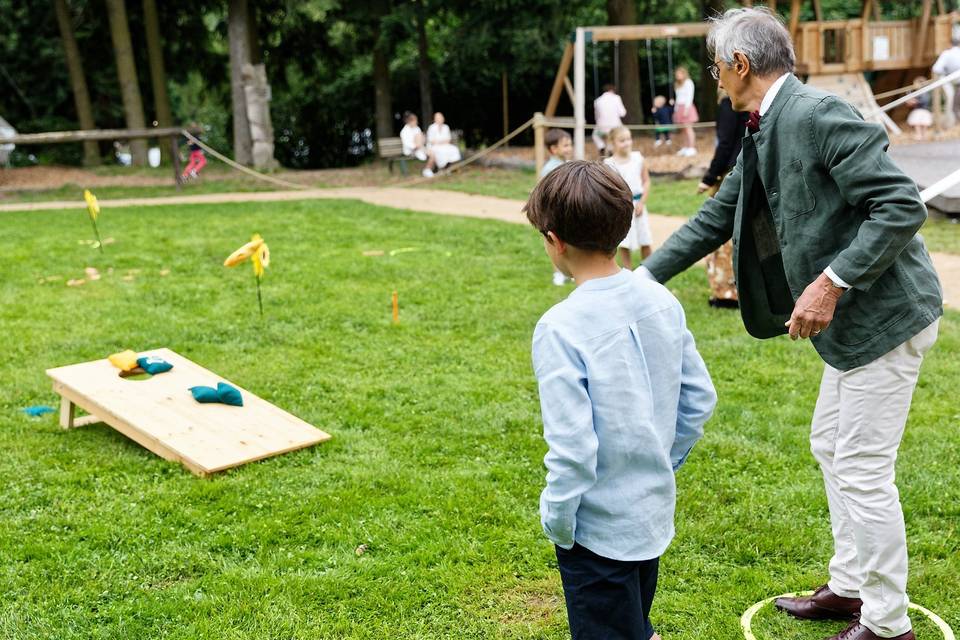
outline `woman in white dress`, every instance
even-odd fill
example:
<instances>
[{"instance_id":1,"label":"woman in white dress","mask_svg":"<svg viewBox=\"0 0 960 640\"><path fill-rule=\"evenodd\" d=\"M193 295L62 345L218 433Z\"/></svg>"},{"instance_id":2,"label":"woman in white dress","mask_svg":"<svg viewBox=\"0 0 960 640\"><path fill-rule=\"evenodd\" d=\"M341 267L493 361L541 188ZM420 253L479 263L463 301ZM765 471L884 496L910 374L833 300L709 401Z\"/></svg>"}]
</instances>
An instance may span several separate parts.
<instances>
[{"instance_id":1,"label":"woman in white dress","mask_svg":"<svg viewBox=\"0 0 960 640\"><path fill-rule=\"evenodd\" d=\"M696 156L695 135L692 125L700 120L694 101L695 86L688 73L686 67L680 66L675 69L675 105L673 117L673 123L683 125L684 140L685 144L676 155L683 156Z\"/></svg>"},{"instance_id":2,"label":"woman in white dress","mask_svg":"<svg viewBox=\"0 0 960 640\"><path fill-rule=\"evenodd\" d=\"M645 260L652 252L652 240L645 203L649 194L650 176L641 153L632 149L632 135L626 127L617 127L609 132L607 141L614 153L603 162L615 169L624 180L633 193L634 207L634 214L629 232L619 246L622 267L632 269L631 252L639 250Z\"/></svg>"},{"instance_id":3,"label":"woman in white dress","mask_svg":"<svg viewBox=\"0 0 960 640\"><path fill-rule=\"evenodd\" d=\"M442 112L435 112L434 117L434 122L428 127L426 135L427 146L430 157L422 175L426 177L432 177L435 169L439 170L451 163L459 161L461 157L459 148L452 143L452 136L450 128L445 122Z\"/></svg>"}]
</instances>

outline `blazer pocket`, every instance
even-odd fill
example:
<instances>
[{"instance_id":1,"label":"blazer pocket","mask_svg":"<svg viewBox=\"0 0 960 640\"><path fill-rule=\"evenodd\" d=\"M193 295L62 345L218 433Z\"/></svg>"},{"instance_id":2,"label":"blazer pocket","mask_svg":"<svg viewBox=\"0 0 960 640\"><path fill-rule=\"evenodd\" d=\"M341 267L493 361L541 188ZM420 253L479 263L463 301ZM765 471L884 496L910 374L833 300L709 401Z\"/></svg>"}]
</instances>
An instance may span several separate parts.
<instances>
[{"instance_id":1,"label":"blazer pocket","mask_svg":"<svg viewBox=\"0 0 960 640\"><path fill-rule=\"evenodd\" d=\"M779 171L780 203L781 208L787 218L791 218L808 213L814 210L816 203L815 197L804 178L802 162L798 159L788 164Z\"/></svg>"}]
</instances>

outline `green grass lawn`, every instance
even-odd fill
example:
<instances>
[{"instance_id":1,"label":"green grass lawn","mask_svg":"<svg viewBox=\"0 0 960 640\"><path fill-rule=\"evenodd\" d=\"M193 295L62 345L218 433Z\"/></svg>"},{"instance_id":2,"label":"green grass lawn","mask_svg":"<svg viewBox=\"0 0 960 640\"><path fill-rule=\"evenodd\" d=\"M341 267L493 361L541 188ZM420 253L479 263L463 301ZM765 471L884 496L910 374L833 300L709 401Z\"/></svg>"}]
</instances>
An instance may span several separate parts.
<instances>
[{"instance_id":1,"label":"green grass lawn","mask_svg":"<svg viewBox=\"0 0 960 640\"><path fill-rule=\"evenodd\" d=\"M7 264L0 288L4 351L0 374L0 635L5 638L509 638L565 638L566 623L552 549L539 530L537 503L544 476L539 406L528 350L537 317L570 291L550 285L550 269L537 234L524 226L390 210L343 200L103 210L100 230L117 241L102 255L79 243L91 234L82 212L0 214L0 248ZM679 477L678 537L664 559L654 618L664 638L735 640L741 613L761 598L822 583L831 548L826 504L817 467L808 452L808 426L822 365L808 343L747 338L736 313L707 308L705 276L696 268L673 281L720 394L719 410ZM333 434L327 443L200 480L100 424L62 432L53 416L29 419L20 408L56 402L44 369L106 356L123 348L169 347ZM911 551L910 595L954 624L960 623L960 436L954 386L960 374L960 315L950 313L922 374L897 468ZM224 269L221 261L255 231L265 235L274 256L264 284L266 319L258 321L250 268ZM815 640L842 626L787 621L764 609L753 625L759 639ZM104 273L100 281L66 287L90 265ZM390 296L399 291L402 323L390 324ZM361 252L398 248L418 250L373 258ZM916 617L921 640L938 637Z\"/></svg>"}]
</instances>

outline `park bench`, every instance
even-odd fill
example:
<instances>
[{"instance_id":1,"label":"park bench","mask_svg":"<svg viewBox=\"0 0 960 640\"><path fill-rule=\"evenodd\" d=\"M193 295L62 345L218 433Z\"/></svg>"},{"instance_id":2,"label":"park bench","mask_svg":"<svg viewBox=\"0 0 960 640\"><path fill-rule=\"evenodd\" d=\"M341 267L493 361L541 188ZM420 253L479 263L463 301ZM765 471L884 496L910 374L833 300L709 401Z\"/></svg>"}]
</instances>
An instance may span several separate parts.
<instances>
[{"instance_id":1,"label":"park bench","mask_svg":"<svg viewBox=\"0 0 960 640\"><path fill-rule=\"evenodd\" d=\"M402 142L400 137L390 137L378 140L378 152L381 159L388 161L388 168L390 173L393 174L393 165L396 161L400 166L400 171L403 176L408 176L407 160L420 162L413 156L404 156L402 149ZM462 135L461 130L451 130L451 143L457 146Z\"/></svg>"}]
</instances>

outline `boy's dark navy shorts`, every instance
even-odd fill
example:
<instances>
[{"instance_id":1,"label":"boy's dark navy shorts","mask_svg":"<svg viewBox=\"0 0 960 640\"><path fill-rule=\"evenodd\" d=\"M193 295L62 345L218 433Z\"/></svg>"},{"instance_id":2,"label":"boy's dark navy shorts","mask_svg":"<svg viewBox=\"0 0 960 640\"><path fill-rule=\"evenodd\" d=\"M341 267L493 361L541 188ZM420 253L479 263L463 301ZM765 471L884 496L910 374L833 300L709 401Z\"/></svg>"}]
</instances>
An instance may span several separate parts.
<instances>
[{"instance_id":1,"label":"boy's dark navy shorts","mask_svg":"<svg viewBox=\"0 0 960 640\"><path fill-rule=\"evenodd\" d=\"M620 561L602 557L576 543L570 551L555 547L564 591L570 629L573 640L649 640L655 633L649 617L658 579L659 558L642 561Z\"/></svg>"}]
</instances>

